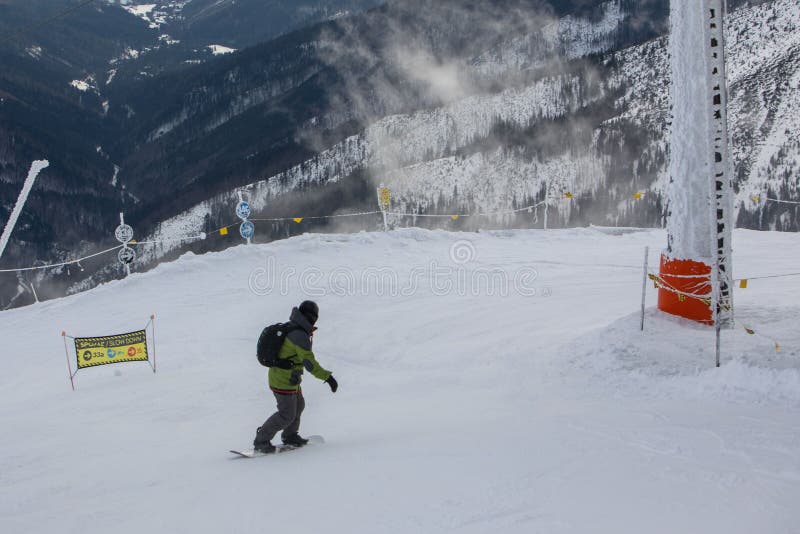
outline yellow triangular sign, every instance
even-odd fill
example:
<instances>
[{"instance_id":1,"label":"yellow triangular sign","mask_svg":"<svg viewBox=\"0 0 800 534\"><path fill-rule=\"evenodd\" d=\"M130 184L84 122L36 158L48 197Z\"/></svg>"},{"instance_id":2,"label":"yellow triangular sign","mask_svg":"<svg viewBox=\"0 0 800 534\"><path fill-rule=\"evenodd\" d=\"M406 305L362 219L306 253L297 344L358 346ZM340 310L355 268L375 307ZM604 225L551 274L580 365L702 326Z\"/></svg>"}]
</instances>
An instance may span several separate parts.
<instances>
[{"instance_id":1,"label":"yellow triangular sign","mask_svg":"<svg viewBox=\"0 0 800 534\"><path fill-rule=\"evenodd\" d=\"M454 221L458 219L459 217L459 215L451 215L450 218Z\"/></svg>"},{"instance_id":2,"label":"yellow triangular sign","mask_svg":"<svg viewBox=\"0 0 800 534\"><path fill-rule=\"evenodd\" d=\"M298 217L293 219L294 222L299 224L300 223L304 220L303 219L302 217Z\"/></svg>"}]
</instances>

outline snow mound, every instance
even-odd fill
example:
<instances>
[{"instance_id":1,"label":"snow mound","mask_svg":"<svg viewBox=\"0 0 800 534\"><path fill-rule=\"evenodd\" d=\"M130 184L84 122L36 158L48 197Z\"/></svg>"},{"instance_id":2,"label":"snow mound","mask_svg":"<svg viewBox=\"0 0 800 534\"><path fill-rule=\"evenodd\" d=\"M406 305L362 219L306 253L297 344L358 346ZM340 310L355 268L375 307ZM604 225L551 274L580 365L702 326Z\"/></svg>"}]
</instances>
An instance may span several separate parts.
<instances>
[{"instance_id":1,"label":"snow mound","mask_svg":"<svg viewBox=\"0 0 800 534\"><path fill-rule=\"evenodd\" d=\"M737 329L723 331L721 367L715 368L715 338L713 329L664 314L654 309L647 311L644 332L640 332L640 314L633 314L618 320L607 327L585 335L567 344L563 351L569 369L582 368L593 383L602 383L621 395L642 395L672 398L709 399L753 404L772 403L800 406L800 351L793 347L800 347L800 333L791 325L800 312L800 308L749 308L739 310L743 317L758 315L760 322L768 321L770 331L780 333L780 341L759 333L749 335L740 319ZM787 348L776 351L775 340Z\"/></svg>"}]
</instances>

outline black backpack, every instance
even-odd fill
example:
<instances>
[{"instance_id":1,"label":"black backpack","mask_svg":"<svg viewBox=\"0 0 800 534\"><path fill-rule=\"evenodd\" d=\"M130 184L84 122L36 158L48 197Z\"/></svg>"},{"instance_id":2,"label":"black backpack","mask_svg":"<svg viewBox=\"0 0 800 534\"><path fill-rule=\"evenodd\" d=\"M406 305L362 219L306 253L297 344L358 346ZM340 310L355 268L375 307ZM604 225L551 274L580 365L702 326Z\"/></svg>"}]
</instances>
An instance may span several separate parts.
<instances>
[{"instance_id":1,"label":"black backpack","mask_svg":"<svg viewBox=\"0 0 800 534\"><path fill-rule=\"evenodd\" d=\"M278 323L266 327L262 332L258 340L257 347L257 357L259 362L262 366L269 367L275 366L278 360L279 352L286 338L290 332L301 328L290 323Z\"/></svg>"}]
</instances>

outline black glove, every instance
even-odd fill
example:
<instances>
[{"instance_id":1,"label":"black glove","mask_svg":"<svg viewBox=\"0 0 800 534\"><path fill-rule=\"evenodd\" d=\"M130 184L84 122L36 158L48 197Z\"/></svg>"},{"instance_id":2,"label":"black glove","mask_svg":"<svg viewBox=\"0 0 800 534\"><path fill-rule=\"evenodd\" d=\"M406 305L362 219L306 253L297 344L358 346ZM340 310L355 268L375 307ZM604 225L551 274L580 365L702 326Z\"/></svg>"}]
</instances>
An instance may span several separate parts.
<instances>
[{"instance_id":1,"label":"black glove","mask_svg":"<svg viewBox=\"0 0 800 534\"><path fill-rule=\"evenodd\" d=\"M338 389L338 383L335 378L332 375L327 378L325 382L329 385L332 392L335 393Z\"/></svg>"},{"instance_id":2,"label":"black glove","mask_svg":"<svg viewBox=\"0 0 800 534\"><path fill-rule=\"evenodd\" d=\"M287 359L279 359L275 362L274 367L281 369L288 370L292 369L294 364L293 364L291 360Z\"/></svg>"}]
</instances>

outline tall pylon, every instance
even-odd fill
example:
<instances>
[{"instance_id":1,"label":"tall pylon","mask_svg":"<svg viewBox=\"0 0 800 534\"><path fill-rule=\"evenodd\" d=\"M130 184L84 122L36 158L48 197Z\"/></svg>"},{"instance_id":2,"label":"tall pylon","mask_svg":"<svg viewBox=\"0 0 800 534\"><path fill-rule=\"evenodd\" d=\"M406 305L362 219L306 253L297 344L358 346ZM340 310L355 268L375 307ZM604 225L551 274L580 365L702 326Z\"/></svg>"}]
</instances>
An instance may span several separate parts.
<instances>
[{"instance_id":1,"label":"tall pylon","mask_svg":"<svg viewBox=\"0 0 800 534\"><path fill-rule=\"evenodd\" d=\"M733 205L732 201L733 173L728 146L727 113L727 92L724 44L724 0L672 0L670 17L671 27L670 42L672 79L670 95L672 111L671 152L670 156L667 218L668 246L662 255L660 272L662 284L659 294L659 310L709 324L731 325L733 316L732 251Z\"/></svg>"}]
</instances>

